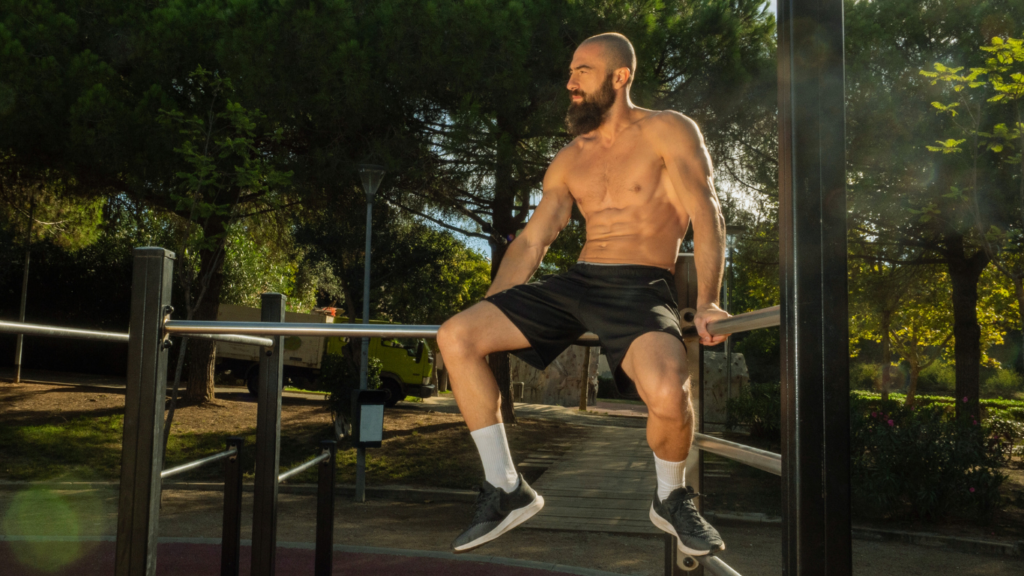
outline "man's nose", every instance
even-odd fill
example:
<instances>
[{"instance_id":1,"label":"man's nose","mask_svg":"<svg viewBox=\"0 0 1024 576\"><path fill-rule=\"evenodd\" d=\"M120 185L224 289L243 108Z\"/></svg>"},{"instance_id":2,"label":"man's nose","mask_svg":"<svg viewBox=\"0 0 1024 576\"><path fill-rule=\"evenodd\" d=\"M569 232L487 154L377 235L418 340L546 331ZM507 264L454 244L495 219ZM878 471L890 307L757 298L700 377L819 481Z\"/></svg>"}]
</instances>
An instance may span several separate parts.
<instances>
[{"instance_id":1,"label":"man's nose","mask_svg":"<svg viewBox=\"0 0 1024 576\"><path fill-rule=\"evenodd\" d=\"M579 84L578 83L575 79L571 77L568 82L566 86L568 90L573 91L578 89L579 88Z\"/></svg>"}]
</instances>

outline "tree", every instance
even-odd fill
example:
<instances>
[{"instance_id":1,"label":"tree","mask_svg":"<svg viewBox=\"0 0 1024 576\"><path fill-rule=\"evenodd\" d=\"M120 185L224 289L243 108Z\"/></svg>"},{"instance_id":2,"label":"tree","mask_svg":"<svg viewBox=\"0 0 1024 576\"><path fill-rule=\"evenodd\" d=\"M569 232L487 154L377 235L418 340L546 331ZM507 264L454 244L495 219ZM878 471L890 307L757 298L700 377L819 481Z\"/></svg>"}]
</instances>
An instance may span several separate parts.
<instances>
[{"instance_id":1,"label":"tree","mask_svg":"<svg viewBox=\"0 0 1024 576\"><path fill-rule=\"evenodd\" d=\"M920 255L916 260L899 262L905 264L945 264L952 284L951 300L954 317L954 349L957 377L957 397L968 397L969 403L957 403L957 410L978 416L982 333L977 314L979 278L990 261L961 195L952 193L951 186L963 187L971 168L961 155L930 153L923 145L934 141L948 129L927 104L942 99L939 88L931 86L918 72L938 61L974 62L978 59L971 48L1007 31L1024 16L1024 5L1010 0L975 3L941 0L926 7L915 0L879 0L871 2L851 1L846 4L847 53L848 203L853 212L851 227L872 230L879 242L898 244ZM1010 213L1003 194L988 208L990 214ZM988 180L982 184L990 191L1000 188Z\"/></svg>"},{"instance_id":2,"label":"tree","mask_svg":"<svg viewBox=\"0 0 1024 576\"><path fill-rule=\"evenodd\" d=\"M920 74L933 79L932 84L945 83L951 90L955 101L947 104L936 102L931 103L939 112L948 115L962 139L949 139L938 142L928 150L945 154L964 152L965 143L972 167L970 180L965 190L953 188L952 193L961 193L969 199L968 206L986 254L997 270L1013 283L1019 318L1024 310L1024 104L1024 40L996 36L979 49L991 54L980 67L974 67L965 72L963 67L948 67L938 62L934 64L934 71L922 70ZM1006 182L1017 179L1016 201L1005 202L1012 207L1008 214L995 216L981 206L986 199L979 187L979 172L987 168L1015 172ZM1024 339L1021 340L1018 370L1024 374ZM993 164L985 161L987 154L1000 155L1002 162ZM980 92L985 100L972 99L972 92ZM1008 128L1005 117L1008 111L1012 123ZM1024 323L1017 327L1024 335ZM982 126L987 122L991 127Z\"/></svg>"}]
</instances>

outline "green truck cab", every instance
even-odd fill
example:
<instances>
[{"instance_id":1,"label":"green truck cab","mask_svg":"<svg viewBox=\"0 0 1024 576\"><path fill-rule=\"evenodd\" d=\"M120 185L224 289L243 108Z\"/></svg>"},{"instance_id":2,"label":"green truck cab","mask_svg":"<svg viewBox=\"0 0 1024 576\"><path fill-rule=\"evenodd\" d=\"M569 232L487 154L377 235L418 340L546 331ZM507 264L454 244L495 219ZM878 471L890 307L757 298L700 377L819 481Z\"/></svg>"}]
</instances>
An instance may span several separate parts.
<instances>
[{"instance_id":1,"label":"green truck cab","mask_svg":"<svg viewBox=\"0 0 1024 576\"><path fill-rule=\"evenodd\" d=\"M424 398L431 396L435 388L430 382L434 359L425 340L410 338L370 338L369 355L380 360L382 367L381 376L382 388L389 393L386 405L393 406L408 396ZM284 338L282 350L285 386L317 390L322 361L326 355L345 355L348 339L340 337L293 337ZM255 346L222 342L217 344L217 360L218 370L231 373L243 379L250 393L255 395L258 387L259 348ZM218 309L218 320L231 321L260 321L260 309L221 303ZM348 323L347 318L335 317L321 313L310 314L286 312L284 322L317 323ZM361 343L357 341L354 345L357 355L361 349ZM388 322L371 320L371 324L392 324ZM357 324L362 322L358 319L353 323Z\"/></svg>"}]
</instances>

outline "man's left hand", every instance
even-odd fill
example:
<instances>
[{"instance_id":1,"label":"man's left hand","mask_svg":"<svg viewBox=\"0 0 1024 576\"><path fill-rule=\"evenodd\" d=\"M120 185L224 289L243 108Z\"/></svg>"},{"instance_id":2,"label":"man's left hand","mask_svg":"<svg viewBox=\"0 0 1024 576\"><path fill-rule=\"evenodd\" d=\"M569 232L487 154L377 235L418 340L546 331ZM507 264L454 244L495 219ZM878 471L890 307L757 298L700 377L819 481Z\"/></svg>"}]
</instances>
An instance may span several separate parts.
<instances>
[{"instance_id":1,"label":"man's left hand","mask_svg":"<svg viewBox=\"0 0 1024 576\"><path fill-rule=\"evenodd\" d=\"M694 318L694 324L700 338L701 344L705 346L713 346L722 343L728 338L729 334L721 335L722 334L711 335L707 329L707 325L712 322L724 319L729 318L730 314L721 309L717 304L709 304L699 307Z\"/></svg>"}]
</instances>

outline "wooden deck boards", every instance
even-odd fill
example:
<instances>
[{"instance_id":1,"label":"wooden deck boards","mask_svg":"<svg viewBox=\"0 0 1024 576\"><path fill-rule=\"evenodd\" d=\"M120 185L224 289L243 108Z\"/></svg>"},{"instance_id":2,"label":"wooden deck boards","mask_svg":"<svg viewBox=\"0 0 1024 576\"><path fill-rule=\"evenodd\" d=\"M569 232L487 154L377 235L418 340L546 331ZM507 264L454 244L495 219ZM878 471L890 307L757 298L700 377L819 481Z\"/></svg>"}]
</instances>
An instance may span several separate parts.
<instances>
[{"instance_id":1,"label":"wooden deck boards","mask_svg":"<svg viewBox=\"0 0 1024 576\"><path fill-rule=\"evenodd\" d=\"M651 499L656 487L656 478L651 451L647 445L645 430L630 428L598 428L585 440L575 445L559 460L553 463L533 486L546 500L545 508L525 526L540 529L647 534L661 533L651 523L648 516Z\"/></svg>"}]
</instances>

